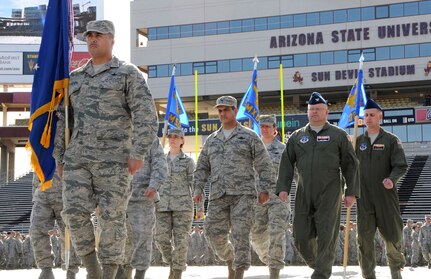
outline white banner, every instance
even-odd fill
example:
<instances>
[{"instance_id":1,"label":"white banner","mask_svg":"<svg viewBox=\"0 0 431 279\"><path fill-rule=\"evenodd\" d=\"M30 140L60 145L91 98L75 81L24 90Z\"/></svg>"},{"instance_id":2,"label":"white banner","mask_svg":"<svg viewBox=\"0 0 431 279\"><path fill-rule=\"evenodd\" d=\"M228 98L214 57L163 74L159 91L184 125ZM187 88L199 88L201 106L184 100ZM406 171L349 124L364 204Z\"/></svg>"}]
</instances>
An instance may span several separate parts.
<instances>
[{"instance_id":1,"label":"white banner","mask_svg":"<svg viewBox=\"0 0 431 279\"><path fill-rule=\"evenodd\" d=\"M21 75L23 72L23 56L22 52L0 52L0 75Z\"/></svg>"}]
</instances>

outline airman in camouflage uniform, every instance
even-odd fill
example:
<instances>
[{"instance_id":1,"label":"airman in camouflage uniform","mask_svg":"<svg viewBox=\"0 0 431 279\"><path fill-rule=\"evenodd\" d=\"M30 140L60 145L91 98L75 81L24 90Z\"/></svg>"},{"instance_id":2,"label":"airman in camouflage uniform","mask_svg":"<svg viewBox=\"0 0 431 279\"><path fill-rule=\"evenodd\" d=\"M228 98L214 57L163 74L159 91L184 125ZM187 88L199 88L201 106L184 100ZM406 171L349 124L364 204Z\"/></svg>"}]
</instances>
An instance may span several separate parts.
<instances>
[{"instance_id":1,"label":"airman in camouflage uniform","mask_svg":"<svg viewBox=\"0 0 431 279\"><path fill-rule=\"evenodd\" d=\"M406 260L406 264L409 265L411 265L412 248L411 249L413 226L413 220L409 219L408 219L406 224L403 229L403 252Z\"/></svg>"},{"instance_id":2,"label":"airman in camouflage uniform","mask_svg":"<svg viewBox=\"0 0 431 279\"><path fill-rule=\"evenodd\" d=\"M264 145L255 132L240 125L235 118L238 111L236 99L230 96L223 96L217 99L216 107L218 112L222 127L208 137L202 148L195 171L195 202L200 202L203 196L204 188L209 176L211 176L211 185L208 210L204 225L204 233L218 257L227 262L229 273L229 278L243 278L244 271L250 267L250 232L253 224L256 195L259 191L259 202L264 204L269 198L269 192L274 183L275 176L271 159ZM233 239L233 246L229 239L229 233ZM256 176L260 179L257 185Z\"/></svg>"},{"instance_id":3,"label":"airman in camouflage uniform","mask_svg":"<svg viewBox=\"0 0 431 279\"><path fill-rule=\"evenodd\" d=\"M119 264L123 263L126 234L126 212L131 190L132 175L143 165L144 156L150 149L156 135L157 123L154 102L142 73L136 66L124 62L112 55L115 32L113 22L106 20L96 20L88 23L84 35L91 58L89 62L71 73L69 85L70 99L70 118L71 136L70 143L66 149L64 133L57 132L54 154L59 170L63 170L64 187L63 191L64 205L62 215L70 229L72 241L78 254L87 270L88 278L99 278L102 274L95 251L95 237L90 215L97 206L99 210L98 225L101 231L98 254L103 267L103 278L115 278ZM59 109L58 131L62 131L65 127L64 108L62 103Z\"/></svg>"},{"instance_id":4,"label":"airman in camouflage uniform","mask_svg":"<svg viewBox=\"0 0 431 279\"><path fill-rule=\"evenodd\" d=\"M31 243L31 239L29 235L28 234L23 242L22 250L23 258L22 263L22 267L26 269L30 269L34 267L35 263L33 248Z\"/></svg>"},{"instance_id":5,"label":"airman in camouflage uniform","mask_svg":"<svg viewBox=\"0 0 431 279\"><path fill-rule=\"evenodd\" d=\"M411 258L412 267L416 267L420 264L421 260L421 247L419 239L420 231L421 233L422 222L417 222L414 227L413 229L412 236L412 245L411 243L412 251L412 260Z\"/></svg>"},{"instance_id":6,"label":"airman in camouflage uniform","mask_svg":"<svg viewBox=\"0 0 431 279\"><path fill-rule=\"evenodd\" d=\"M9 269L17 269L19 268L19 264L22 252L21 243L21 241L16 238L17 233L15 232L8 232L8 237L6 241L7 261L6 268Z\"/></svg>"},{"instance_id":7,"label":"airman in camouflage uniform","mask_svg":"<svg viewBox=\"0 0 431 279\"><path fill-rule=\"evenodd\" d=\"M270 279L278 279L280 271L285 265L284 261L286 245L286 233L290 209L290 203L282 202L275 194L275 183L271 185L270 198L268 202L262 205L256 205L255 210L255 217L253 226L251 230L251 244L262 262L270 268ZM274 182L277 179L280 159L286 144L281 143L277 138L276 118L272 115L261 115L259 120L262 140L271 158L274 170Z\"/></svg>"},{"instance_id":8,"label":"airman in camouflage uniform","mask_svg":"<svg viewBox=\"0 0 431 279\"><path fill-rule=\"evenodd\" d=\"M176 279L181 278L182 273L186 268L188 244L188 239L193 219L194 211L192 196L194 161L182 152L182 147L184 143L184 132L179 128L175 128L168 131L168 137L170 150L166 157L168 165L168 177L166 182L159 188L160 200L156 206L156 244L162 254L164 262L170 264L171 274L172 278ZM204 211L202 202L199 211Z\"/></svg>"},{"instance_id":9,"label":"airman in camouflage uniform","mask_svg":"<svg viewBox=\"0 0 431 279\"><path fill-rule=\"evenodd\" d=\"M343 265L344 246L345 233L345 229L344 225L340 224L339 236L336 243L335 254L335 259L334 264L337 265Z\"/></svg>"},{"instance_id":10,"label":"airman in camouflage uniform","mask_svg":"<svg viewBox=\"0 0 431 279\"><path fill-rule=\"evenodd\" d=\"M402 233L403 223L400 211L398 194L396 184L407 171L407 163L401 142L396 136L386 131L379 126L383 116L382 109L375 101L369 98L364 108L364 121L367 127L367 131L358 137L356 143L356 154L360 163L361 198L358 202L357 212L359 261L363 277L368 278L375 278L375 268L376 264L373 253L374 247L372 240L377 228L381 234L384 241L392 278L401 278L400 270L405 267L405 259L402 253Z\"/></svg>"},{"instance_id":11,"label":"airman in camouflage uniform","mask_svg":"<svg viewBox=\"0 0 431 279\"><path fill-rule=\"evenodd\" d=\"M6 249L4 241L6 236L1 233L0 234L0 269L4 269L6 264Z\"/></svg>"},{"instance_id":12,"label":"airman in camouflage uniform","mask_svg":"<svg viewBox=\"0 0 431 279\"><path fill-rule=\"evenodd\" d=\"M431 215L426 215L425 218L425 223L422 227L420 233L419 239L422 251L422 254L428 265L428 268L431 269Z\"/></svg>"},{"instance_id":13,"label":"airman in camouflage uniform","mask_svg":"<svg viewBox=\"0 0 431 279\"><path fill-rule=\"evenodd\" d=\"M127 212L128 227L131 245L130 249L126 249L126 258L129 260L125 262L126 266L125 271L128 275L131 271L129 265L136 269L135 279L144 279L146 271L149 267L151 263L153 239L153 233L155 229L155 202L158 202L157 191L167 178L167 163L163 149L158 138L153 141L151 149L146 155L144 159L144 166L134 176L132 182L132 195L129 201Z\"/></svg>"},{"instance_id":14,"label":"airman in camouflage uniform","mask_svg":"<svg viewBox=\"0 0 431 279\"><path fill-rule=\"evenodd\" d=\"M286 232L286 245L285 260L285 264L288 265L292 265L294 264L295 256L295 252L293 235L290 229L287 229Z\"/></svg>"},{"instance_id":15,"label":"airman in camouflage uniform","mask_svg":"<svg viewBox=\"0 0 431 279\"><path fill-rule=\"evenodd\" d=\"M201 258L203 254L202 239L202 238L199 226L195 225L192 232L190 235L190 239L189 250L190 258L188 262L192 265L200 265L201 263Z\"/></svg>"},{"instance_id":16,"label":"airman in camouflage uniform","mask_svg":"<svg viewBox=\"0 0 431 279\"><path fill-rule=\"evenodd\" d=\"M43 191L40 190L40 182L35 173L33 176L33 205L30 220L30 228L29 232L37 266L42 270L39 278L43 279L54 278L52 271L54 260L54 254L57 248L53 243L48 232L57 224L60 230L60 244L64 250L64 246L65 242L64 237L65 225L61 216L61 212L63 208L62 195L62 188L61 181L57 173L55 173L51 187ZM79 270L80 261L75 254L72 244L71 247L71 256L69 262L69 268L67 271L67 279L75 278L75 275ZM60 261L65 269L64 260L64 254L58 255ZM54 241L58 242L57 237Z\"/></svg>"},{"instance_id":17,"label":"airman in camouflage uniform","mask_svg":"<svg viewBox=\"0 0 431 279\"><path fill-rule=\"evenodd\" d=\"M327 103L319 93L313 92L309 100L308 107L309 124L302 128L295 131L290 137L287 143L281 159L276 193L283 200L287 201L296 169L298 174L293 226L296 246L309 267L315 269L310 278L330 278L332 271L332 267L335 257L335 247L338 237L340 221L342 197L344 193L344 204L347 208L353 205L359 195L359 179L358 170L359 164L348 136L345 131L327 122L329 112ZM347 184L345 191L341 186L340 170Z\"/></svg>"},{"instance_id":18,"label":"airman in camouflage uniform","mask_svg":"<svg viewBox=\"0 0 431 279\"><path fill-rule=\"evenodd\" d=\"M56 229L52 229L54 230L49 231L50 239L51 246L54 257L54 266L57 267L61 266L61 250L60 245L61 245L57 234L57 230Z\"/></svg>"},{"instance_id":19,"label":"airman in camouflage uniform","mask_svg":"<svg viewBox=\"0 0 431 279\"><path fill-rule=\"evenodd\" d=\"M384 241L379 231L377 229L374 240L374 246L376 258L376 264L380 266L387 266L387 261L385 245Z\"/></svg>"},{"instance_id":20,"label":"airman in camouflage uniform","mask_svg":"<svg viewBox=\"0 0 431 279\"><path fill-rule=\"evenodd\" d=\"M348 255L348 259L349 265L358 265L358 260L357 241L357 234L356 223L350 223L349 243Z\"/></svg>"}]
</instances>

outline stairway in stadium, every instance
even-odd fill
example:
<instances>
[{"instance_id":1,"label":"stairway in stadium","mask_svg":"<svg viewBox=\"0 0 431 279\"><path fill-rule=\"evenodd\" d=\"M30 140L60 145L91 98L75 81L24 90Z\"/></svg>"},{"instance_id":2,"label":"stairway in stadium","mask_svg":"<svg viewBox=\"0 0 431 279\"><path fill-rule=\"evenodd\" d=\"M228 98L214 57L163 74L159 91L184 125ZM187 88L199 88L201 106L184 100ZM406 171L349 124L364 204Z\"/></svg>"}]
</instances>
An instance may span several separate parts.
<instances>
[{"instance_id":1,"label":"stairway in stadium","mask_svg":"<svg viewBox=\"0 0 431 279\"><path fill-rule=\"evenodd\" d=\"M30 225L30 217L32 206L32 181L33 173L30 173L14 181L8 183L0 187L0 231L8 231L12 230L27 233Z\"/></svg>"},{"instance_id":2,"label":"stairway in stadium","mask_svg":"<svg viewBox=\"0 0 431 279\"><path fill-rule=\"evenodd\" d=\"M429 155L418 155L413 157L408 157L409 163L408 171L401 181L400 180L398 191L400 203L400 208L404 221L408 219L412 219L415 221L423 221L425 214L431 214L431 159Z\"/></svg>"}]
</instances>

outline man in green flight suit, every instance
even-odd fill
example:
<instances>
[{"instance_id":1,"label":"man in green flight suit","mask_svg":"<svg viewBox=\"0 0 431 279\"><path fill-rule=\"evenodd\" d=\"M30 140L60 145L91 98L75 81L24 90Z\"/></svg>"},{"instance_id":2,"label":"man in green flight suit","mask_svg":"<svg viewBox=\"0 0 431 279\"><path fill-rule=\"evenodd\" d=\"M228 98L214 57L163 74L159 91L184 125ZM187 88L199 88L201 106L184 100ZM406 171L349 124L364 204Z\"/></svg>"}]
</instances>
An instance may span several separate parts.
<instances>
[{"instance_id":1,"label":"man in green flight suit","mask_svg":"<svg viewBox=\"0 0 431 279\"><path fill-rule=\"evenodd\" d=\"M296 167L298 176L293 225L294 231L295 245L308 265L315 270L310 278L330 278L332 271L332 267L335 257L335 247L339 231L342 197L344 191L344 205L350 208L356 201L356 197L359 197L359 175L358 170L359 164L348 136L345 131L327 122L328 110L327 103L319 93L315 92L311 95L308 105L308 114L309 122L306 126L295 131L289 139L281 159L276 191L282 201L287 201ZM344 190L341 181L340 170L345 179L347 186Z\"/></svg>"},{"instance_id":2,"label":"man in green flight suit","mask_svg":"<svg viewBox=\"0 0 431 279\"><path fill-rule=\"evenodd\" d=\"M374 245L374 237L377 227L385 243L392 278L402 278L400 271L405 265L405 259L402 253L403 227L403 221L400 212L398 195L396 185L397 181L406 173L407 164L401 141L394 135L382 129L379 124L382 119L382 108L374 101L369 98L364 109L364 120L368 130L357 138L356 153L360 163L361 198L358 202L358 217L357 221L359 260L363 278L375 278L375 271L376 263Z\"/></svg>"}]
</instances>

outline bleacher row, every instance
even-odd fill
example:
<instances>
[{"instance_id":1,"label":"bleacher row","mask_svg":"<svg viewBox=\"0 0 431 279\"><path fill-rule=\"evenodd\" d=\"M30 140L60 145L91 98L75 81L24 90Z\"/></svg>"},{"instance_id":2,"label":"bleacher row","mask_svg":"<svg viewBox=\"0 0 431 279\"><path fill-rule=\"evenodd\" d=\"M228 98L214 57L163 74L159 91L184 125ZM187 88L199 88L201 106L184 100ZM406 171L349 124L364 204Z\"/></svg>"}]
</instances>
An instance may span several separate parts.
<instances>
[{"instance_id":1,"label":"bleacher row","mask_svg":"<svg viewBox=\"0 0 431 279\"><path fill-rule=\"evenodd\" d=\"M415 221L419 221L423 220L425 214L431 214L431 160L430 155L416 155L414 156L407 156L408 166L408 170L405 176L397 183L400 203L400 208L404 221L411 218ZM13 230L27 233L29 228L32 203L32 173L31 173L15 181L9 183L0 187L0 231L6 231ZM294 181L293 183L290 197L291 201L292 217L294 212L296 185ZM356 205L351 209L351 221L355 223L356 217ZM341 222L344 223L346 219L346 209L343 207L342 211ZM208 196L210 186L208 184L204 192ZM196 221L194 225L202 225L203 221ZM208 204L206 200L205 207L206 209Z\"/></svg>"}]
</instances>

